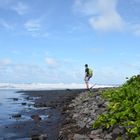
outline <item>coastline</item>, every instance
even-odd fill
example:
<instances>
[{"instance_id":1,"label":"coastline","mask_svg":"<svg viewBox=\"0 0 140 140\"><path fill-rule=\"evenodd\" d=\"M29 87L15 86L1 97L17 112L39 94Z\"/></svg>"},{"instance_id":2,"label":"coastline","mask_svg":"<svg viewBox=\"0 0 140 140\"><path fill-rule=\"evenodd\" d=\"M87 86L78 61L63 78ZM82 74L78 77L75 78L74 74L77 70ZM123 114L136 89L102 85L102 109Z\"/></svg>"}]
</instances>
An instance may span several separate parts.
<instances>
[{"instance_id":1,"label":"coastline","mask_svg":"<svg viewBox=\"0 0 140 140\"><path fill-rule=\"evenodd\" d=\"M31 139L32 140L36 139L57 140L81 140L79 139L88 140L94 140L98 139L103 140L111 140L115 138L118 133L124 131L120 128L116 128L108 131L101 128L94 130L92 126L94 122L100 114L107 111L105 106L109 103L100 97L104 91L113 87L108 87L106 88L96 88L92 89L90 93L84 89L76 89L54 90L36 90L18 91L17 94L19 93L22 94L26 101L22 103L23 107L26 106L31 110L23 110L14 118L17 119L16 123L10 125L4 126L4 128L0 130L0 138L4 138L8 140L16 140L14 139L23 140L27 140ZM28 116L26 120L22 121L22 116L26 116L24 115ZM32 104L28 104L28 100L32 102ZM6 138L7 133L10 134Z\"/></svg>"},{"instance_id":2,"label":"coastline","mask_svg":"<svg viewBox=\"0 0 140 140\"><path fill-rule=\"evenodd\" d=\"M23 109L22 111L18 112L18 114L12 114L12 116L8 119L16 119L15 123L10 124L3 126L0 127L0 139L14 140L17 139L19 140L38 139L40 138L50 140L57 140L59 136L59 132L66 115L65 111L68 105L73 99L84 91L84 89L67 89L65 90L46 90L30 91L18 91L17 94L22 94L23 96L21 97L25 98L24 102L21 102ZM18 100L22 100L19 98L20 99L14 98L13 102L17 103ZM27 104L29 103L27 102L31 103L33 104ZM24 106L25 107L27 108L25 110ZM26 119L23 118L26 116Z\"/></svg>"},{"instance_id":3,"label":"coastline","mask_svg":"<svg viewBox=\"0 0 140 140\"><path fill-rule=\"evenodd\" d=\"M100 127L100 128L94 130L93 128L93 124L100 114L107 112L107 107L108 101L107 101L101 97L101 96L105 90L110 89L108 88L100 88L96 89L93 89L90 93L87 91L80 94L74 99L72 101L67 107L66 111L65 112L67 115L64 122L63 121L63 125L59 134L59 140L103 140L115 140L119 135L124 133L124 129L121 127L117 126L108 130L105 129ZM126 138L124 135L124 139Z\"/></svg>"}]
</instances>

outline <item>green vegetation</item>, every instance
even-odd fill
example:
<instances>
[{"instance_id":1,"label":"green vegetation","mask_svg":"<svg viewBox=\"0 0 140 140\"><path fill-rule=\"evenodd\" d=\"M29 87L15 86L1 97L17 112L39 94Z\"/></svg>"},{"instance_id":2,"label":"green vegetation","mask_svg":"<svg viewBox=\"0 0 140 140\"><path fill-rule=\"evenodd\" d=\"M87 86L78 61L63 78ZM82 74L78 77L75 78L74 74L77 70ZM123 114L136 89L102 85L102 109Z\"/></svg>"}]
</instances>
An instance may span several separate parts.
<instances>
[{"instance_id":1,"label":"green vegetation","mask_svg":"<svg viewBox=\"0 0 140 140\"><path fill-rule=\"evenodd\" d=\"M108 112L100 115L93 125L94 130L95 129L99 127L104 127L102 128L109 129L110 127L117 126L122 126L125 128L126 132L126 133L130 139L140 139L140 75L136 75L138 76L133 76L133 77L126 81L126 83L121 86L121 87L108 90L103 93L103 98L104 98L109 101L108 108Z\"/></svg>"},{"instance_id":2,"label":"green vegetation","mask_svg":"<svg viewBox=\"0 0 140 140\"><path fill-rule=\"evenodd\" d=\"M93 92L94 91L88 91L88 97L92 97L94 95Z\"/></svg>"}]
</instances>

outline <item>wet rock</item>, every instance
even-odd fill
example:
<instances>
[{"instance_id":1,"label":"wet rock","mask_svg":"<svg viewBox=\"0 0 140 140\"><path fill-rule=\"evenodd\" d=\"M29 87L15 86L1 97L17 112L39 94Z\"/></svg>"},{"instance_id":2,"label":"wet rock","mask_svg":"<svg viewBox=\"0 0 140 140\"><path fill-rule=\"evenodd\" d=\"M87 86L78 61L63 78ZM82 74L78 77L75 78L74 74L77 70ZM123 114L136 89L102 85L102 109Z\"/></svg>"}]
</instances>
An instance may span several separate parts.
<instances>
[{"instance_id":1,"label":"wet rock","mask_svg":"<svg viewBox=\"0 0 140 140\"><path fill-rule=\"evenodd\" d=\"M98 134L102 133L102 129L99 129L91 131L91 133L92 135L97 134Z\"/></svg>"},{"instance_id":2,"label":"wet rock","mask_svg":"<svg viewBox=\"0 0 140 140\"><path fill-rule=\"evenodd\" d=\"M96 140L94 139L98 140L97 139L99 140L99 138L100 140L99 135L94 135L90 134L89 137L91 140Z\"/></svg>"},{"instance_id":3,"label":"wet rock","mask_svg":"<svg viewBox=\"0 0 140 140\"><path fill-rule=\"evenodd\" d=\"M96 96L96 100L101 100L102 98L100 96Z\"/></svg>"},{"instance_id":4,"label":"wet rock","mask_svg":"<svg viewBox=\"0 0 140 140\"><path fill-rule=\"evenodd\" d=\"M84 128L86 126L86 122L82 121L78 121L77 124L80 128Z\"/></svg>"},{"instance_id":5,"label":"wet rock","mask_svg":"<svg viewBox=\"0 0 140 140\"><path fill-rule=\"evenodd\" d=\"M47 107L47 105L43 103L38 103L40 104L34 104L34 107L39 108L43 107Z\"/></svg>"},{"instance_id":6,"label":"wet rock","mask_svg":"<svg viewBox=\"0 0 140 140\"><path fill-rule=\"evenodd\" d=\"M75 119L80 116L76 113L74 114L73 115L73 119Z\"/></svg>"},{"instance_id":7,"label":"wet rock","mask_svg":"<svg viewBox=\"0 0 140 140\"><path fill-rule=\"evenodd\" d=\"M66 91L71 91L71 89L66 89Z\"/></svg>"},{"instance_id":8,"label":"wet rock","mask_svg":"<svg viewBox=\"0 0 140 140\"><path fill-rule=\"evenodd\" d=\"M105 140L101 138L100 138L96 138L93 140Z\"/></svg>"},{"instance_id":9,"label":"wet rock","mask_svg":"<svg viewBox=\"0 0 140 140\"><path fill-rule=\"evenodd\" d=\"M21 118L22 115L20 114L14 114L13 113L12 118Z\"/></svg>"},{"instance_id":10,"label":"wet rock","mask_svg":"<svg viewBox=\"0 0 140 140\"><path fill-rule=\"evenodd\" d=\"M26 100L33 100L33 97L28 97L30 96L26 97Z\"/></svg>"},{"instance_id":11,"label":"wet rock","mask_svg":"<svg viewBox=\"0 0 140 140\"><path fill-rule=\"evenodd\" d=\"M19 125L14 126L15 129L19 129L23 128Z\"/></svg>"},{"instance_id":12,"label":"wet rock","mask_svg":"<svg viewBox=\"0 0 140 140\"><path fill-rule=\"evenodd\" d=\"M20 99L16 98L13 98L13 101L18 101Z\"/></svg>"},{"instance_id":13,"label":"wet rock","mask_svg":"<svg viewBox=\"0 0 140 140\"><path fill-rule=\"evenodd\" d=\"M85 99L81 102L85 103L88 102L88 99Z\"/></svg>"},{"instance_id":14,"label":"wet rock","mask_svg":"<svg viewBox=\"0 0 140 140\"><path fill-rule=\"evenodd\" d=\"M124 131L124 128L119 127L121 128L117 127L115 129L114 127L112 134L113 136L117 136L124 133L125 129Z\"/></svg>"},{"instance_id":15,"label":"wet rock","mask_svg":"<svg viewBox=\"0 0 140 140\"><path fill-rule=\"evenodd\" d=\"M88 128L93 127L93 125L95 121L96 120L91 120L88 124Z\"/></svg>"},{"instance_id":16,"label":"wet rock","mask_svg":"<svg viewBox=\"0 0 140 140\"><path fill-rule=\"evenodd\" d=\"M20 103L23 105L27 105L27 103Z\"/></svg>"},{"instance_id":17,"label":"wet rock","mask_svg":"<svg viewBox=\"0 0 140 140\"><path fill-rule=\"evenodd\" d=\"M90 109L86 108L83 110L83 114L89 114L89 110Z\"/></svg>"},{"instance_id":18,"label":"wet rock","mask_svg":"<svg viewBox=\"0 0 140 140\"><path fill-rule=\"evenodd\" d=\"M112 140L112 134L107 134L104 138L107 140Z\"/></svg>"},{"instance_id":19,"label":"wet rock","mask_svg":"<svg viewBox=\"0 0 140 140\"><path fill-rule=\"evenodd\" d=\"M62 124L65 125L67 125L71 123L75 123L75 121L74 120L70 118L66 118L63 122Z\"/></svg>"},{"instance_id":20,"label":"wet rock","mask_svg":"<svg viewBox=\"0 0 140 140\"><path fill-rule=\"evenodd\" d=\"M31 118L35 121L41 121L43 119L38 115L32 115Z\"/></svg>"},{"instance_id":21,"label":"wet rock","mask_svg":"<svg viewBox=\"0 0 140 140\"><path fill-rule=\"evenodd\" d=\"M76 134L75 134L73 138L73 140L90 140L90 138L84 135Z\"/></svg>"},{"instance_id":22,"label":"wet rock","mask_svg":"<svg viewBox=\"0 0 140 140\"><path fill-rule=\"evenodd\" d=\"M99 116L101 114L107 109L103 108L99 108L101 109L97 109L96 112Z\"/></svg>"},{"instance_id":23,"label":"wet rock","mask_svg":"<svg viewBox=\"0 0 140 140\"><path fill-rule=\"evenodd\" d=\"M48 137L47 134L42 134L40 135L33 135L31 136L31 140L47 140Z\"/></svg>"},{"instance_id":24,"label":"wet rock","mask_svg":"<svg viewBox=\"0 0 140 140\"><path fill-rule=\"evenodd\" d=\"M99 108L102 107L105 102L106 101L102 101L97 104Z\"/></svg>"}]
</instances>

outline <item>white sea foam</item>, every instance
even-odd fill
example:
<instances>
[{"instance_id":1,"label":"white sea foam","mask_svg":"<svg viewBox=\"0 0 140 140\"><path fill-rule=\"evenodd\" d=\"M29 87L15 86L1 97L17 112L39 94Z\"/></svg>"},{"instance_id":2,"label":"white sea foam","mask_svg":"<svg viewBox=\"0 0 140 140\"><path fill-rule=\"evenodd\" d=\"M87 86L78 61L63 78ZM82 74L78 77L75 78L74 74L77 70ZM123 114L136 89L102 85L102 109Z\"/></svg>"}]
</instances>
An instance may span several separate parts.
<instances>
[{"instance_id":1,"label":"white sea foam","mask_svg":"<svg viewBox=\"0 0 140 140\"><path fill-rule=\"evenodd\" d=\"M85 84L79 84L75 83L67 84L62 83L52 84L38 83L22 84L6 83L0 83L0 89L10 89L25 90L43 90L58 89L83 89L85 88ZM101 85L97 84L92 88L100 88L109 87L113 87L117 85Z\"/></svg>"}]
</instances>

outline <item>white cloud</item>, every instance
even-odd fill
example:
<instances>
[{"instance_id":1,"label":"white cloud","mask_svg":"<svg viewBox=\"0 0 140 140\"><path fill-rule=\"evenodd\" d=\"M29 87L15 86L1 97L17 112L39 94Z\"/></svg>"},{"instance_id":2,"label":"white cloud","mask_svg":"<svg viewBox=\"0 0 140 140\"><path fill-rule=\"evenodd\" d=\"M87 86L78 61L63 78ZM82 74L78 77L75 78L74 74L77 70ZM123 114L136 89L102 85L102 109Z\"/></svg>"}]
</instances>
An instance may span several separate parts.
<instances>
[{"instance_id":1,"label":"white cloud","mask_svg":"<svg viewBox=\"0 0 140 140\"><path fill-rule=\"evenodd\" d=\"M100 54L105 53L106 50L105 47L99 46L97 47L87 47L86 50L88 53L97 54L97 53Z\"/></svg>"},{"instance_id":2,"label":"white cloud","mask_svg":"<svg viewBox=\"0 0 140 140\"><path fill-rule=\"evenodd\" d=\"M8 65L12 64L12 61L9 59L8 58L0 60L0 64L1 66L4 65Z\"/></svg>"},{"instance_id":3,"label":"white cloud","mask_svg":"<svg viewBox=\"0 0 140 140\"><path fill-rule=\"evenodd\" d=\"M59 65L58 61L55 59L47 56L45 59L46 64L50 67L58 67Z\"/></svg>"},{"instance_id":4,"label":"white cloud","mask_svg":"<svg viewBox=\"0 0 140 140\"><path fill-rule=\"evenodd\" d=\"M78 11L85 15L92 15L97 13L98 11L97 4L97 0L86 0L88 1L80 0L75 0L74 6L74 10L77 11Z\"/></svg>"},{"instance_id":5,"label":"white cloud","mask_svg":"<svg viewBox=\"0 0 140 140\"><path fill-rule=\"evenodd\" d=\"M27 13L29 8L28 5L24 4L26 3L19 2L15 5L11 7L13 8L10 8L15 11L20 15L23 15Z\"/></svg>"},{"instance_id":6,"label":"white cloud","mask_svg":"<svg viewBox=\"0 0 140 140\"><path fill-rule=\"evenodd\" d=\"M103 67L99 68L101 69L96 69L94 72L93 78L94 76L94 82L99 82L101 84L119 84L124 82L125 81L125 77L127 76L126 70L125 72L121 69L118 67L107 66Z\"/></svg>"},{"instance_id":7,"label":"white cloud","mask_svg":"<svg viewBox=\"0 0 140 140\"><path fill-rule=\"evenodd\" d=\"M5 82L11 82L28 83L33 82L33 83L37 82L44 83L57 83L59 82L70 83L74 82L79 83L85 82L83 81L84 75L84 70L80 68L77 67L73 61L73 63L57 60L51 57L46 57L45 61L47 65L47 67L45 66L41 66L29 64L17 64L13 63L10 59L6 59L0 60L0 81ZM93 78L91 79L90 83L94 83L97 82L102 84L104 83L108 84L113 83L119 82L117 83L122 83L122 79L125 79L126 76L130 76L125 72L127 71L122 72L121 69L118 69L110 67L102 67L104 68L96 69L94 72Z\"/></svg>"},{"instance_id":8,"label":"white cloud","mask_svg":"<svg viewBox=\"0 0 140 140\"><path fill-rule=\"evenodd\" d=\"M45 38L49 37L51 34L48 32L44 33L41 35L41 36Z\"/></svg>"},{"instance_id":9,"label":"white cloud","mask_svg":"<svg viewBox=\"0 0 140 140\"><path fill-rule=\"evenodd\" d=\"M136 71L139 72L140 70L140 62L136 62L132 63L128 62L130 63L127 62L123 62L125 63L122 63L122 65L128 68L129 68L129 71L131 69Z\"/></svg>"},{"instance_id":10,"label":"white cloud","mask_svg":"<svg viewBox=\"0 0 140 140\"><path fill-rule=\"evenodd\" d=\"M25 22L27 23L24 23L24 27L29 34L34 37L41 37L46 38L50 36L50 32L49 34L46 30L43 30L43 27L42 22L43 22L42 18L38 18L40 19L31 19Z\"/></svg>"},{"instance_id":11,"label":"white cloud","mask_svg":"<svg viewBox=\"0 0 140 140\"><path fill-rule=\"evenodd\" d=\"M43 68L36 65L21 64L17 64L11 63L7 60L1 60L0 65L0 81L7 82L27 82L25 83L34 82L38 82L49 81L51 76L50 76L49 72L45 69L43 69ZM46 78L47 76L47 80Z\"/></svg>"},{"instance_id":12,"label":"white cloud","mask_svg":"<svg viewBox=\"0 0 140 140\"><path fill-rule=\"evenodd\" d=\"M132 30L135 35L140 36L140 24L132 24L134 25L130 25Z\"/></svg>"},{"instance_id":13,"label":"white cloud","mask_svg":"<svg viewBox=\"0 0 140 140\"><path fill-rule=\"evenodd\" d=\"M32 20L28 20L24 25L28 32L29 31L30 32L39 31L41 27L41 24L39 20L35 20L31 19Z\"/></svg>"},{"instance_id":14,"label":"white cloud","mask_svg":"<svg viewBox=\"0 0 140 140\"><path fill-rule=\"evenodd\" d=\"M105 31L112 30L121 31L123 28L123 23L121 17L116 13L112 14L112 12L109 16L109 14L105 15L102 15L97 17L93 17L89 19L89 24L90 22L91 27L93 27L93 29L97 30L101 30Z\"/></svg>"},{"instance_id":15,"label":"white cloud","mask_svg":"<svg viewBox=\"0 0 140 140\"><path fill-rule=\"evenodd\" d=\"M81 0L75 0L75 9L85 15L89 17L89 23L93 29L97 30L106 31L111 30L115 30L119 31L123 29L124 22L122 18L117 11L117 4L118 0L89 0L85 1Z\"/></svg>"},{"instance_id":16,"label":"white cloud","mask_svg":"<svg viewBox=\"0 0 140 140\"><path fill-rule=\"evenodd\" d=\"M125 82L126 81L126 77L130 77L134 75L139 73L140 69L140 62L123 62L118 65L114 66L105 66L98 68L97 68L94 70L93 79L95 83L98 82L101 84L121 84Z\"/></svg>"},{"instance_id":17,"label":"white cloud","mask_svg":"<svg viewBox=\"0 0 140 140\"><path fill-rule=\"evenodd\" d=\"M11 24L7 23L4 19L0 19L0 28L3 28L7 30L11 30L15 27Z\"/></svg>"},{"instance_id":18,"label":"white cloud","mask_svg":"<svg viewBox=\"0 0 140 140\"><path fill-rule=\"evenodd\" d=\"M4 8L3 9L15 11L17 14L22 15L26 14L29 10L29 6L26 4L20 1L12 0L0 0L0 7Z\"/></svg>"},{"instance_id":19,"label":"white cloud","mask_svg":"<svg viewBox=\"0 0 140 140\"><path fill-rule=\"evenodd\" d=\"M46 60L47 64L48 67L35 65L29 64L16 64L12 62L8 59L1 60L0 63L0 80L1 82L5 82L28 83L49 83L54 83L63 82L65 83L78 82L82 79L78 78L82 75L81 74L79 71L80 70L75 70L71 65L71 69L67 69L65 66L61 67L58 67L58 63L59 64L55 59L51 58L47 58Z\"/></svg>"},{"instance_id":20,"label":"white cloud","mask_svg":"<svg viewBox=\"0 0 140 140\"><path fill-rule=\"evenodd\" d=\"M69 29L67 32L70 34L74 33L78 31L82 31L84 28L84 26L80 23L79 25L75 26L76 25L71 25L68 27Z\"/></svg>"}]
</instances>

